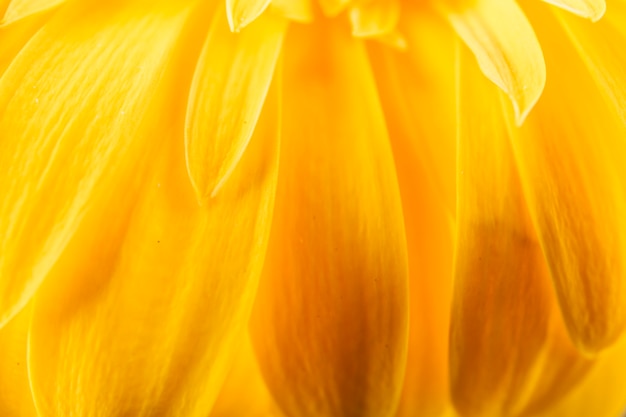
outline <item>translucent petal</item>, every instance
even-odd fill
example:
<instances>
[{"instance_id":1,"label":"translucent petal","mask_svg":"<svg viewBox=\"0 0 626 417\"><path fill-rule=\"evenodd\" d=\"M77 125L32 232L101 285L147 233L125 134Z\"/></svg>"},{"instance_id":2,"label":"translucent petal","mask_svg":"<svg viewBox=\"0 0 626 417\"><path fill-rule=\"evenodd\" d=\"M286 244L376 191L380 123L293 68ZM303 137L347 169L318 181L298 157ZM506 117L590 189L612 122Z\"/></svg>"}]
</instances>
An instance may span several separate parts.
<instances>
[{"instance_id":1,"label":"translucent petal","mask_svg":"<svg viewBox=\"0 0 626 417\"><path fill-rule=\"evenodd\" d=\"M313 21L314 17L313 0L271 0L271 8L284 17L293 20L304 23L309 23Z\"/></svg>"},{"instance_id":2,"label":"translucent petal","mask_svg":"<svg viewBox=\"0 0 626 417\"><path fill-rule=\"evenodd\" d=\"M36 14L12 23L8 25L0 26L0 78L15 57L24 46L33 36L49 19L53 12L48 11Z\"/></svg>"},{"instance_id":3,"label":"translucent petal","mask_svg":"<svg viewBox=\"0 0 626 417\"><path fill-rule=\"evenodd\" d=\"M227 17L230 28L233 32L240 32L243 28L247 26L260 16L263 11L269 6L271 0L226 0L226 9Z\"/></svg>"},{"instance_id":4,"label":"translucent petal","mask_svg":"<svg viewBox=\"0 0 626 417\"><path fill-rule=\"evenodd\" d=\"M589 19L594 22L600 20L603 16L606 10L606 4L605 0L542 0L568 11L576 15Z\"/></svg>"},{"instance_id":5,"label":"translucent petal","mask_svg":"<svg viewBox=\"0 0 626 417\"><path fill-rule=\"evenodd\" d=\"M67 0L9 0L8 5L0 22L0 26L7 25L29 16L54 8L65 2Z\"/></svg>"},{"instance_id":6,"label":"translucent petal","mask_svg":"<svg viewBox=\"0 0 626 417\"><path fill-rule=\"evenodd\" d=\"M101 249L98 257L80 259L85 247L72 245L37 295L29 345L29 369L37 408L42 415L119 416L177 416L204 417L208 415L231 365L232 353L245 330L262 266L270 227L277 174L278 128L277 94L271 93L247 152L228 183L208 207L199 207L187 179L181 138L177 133L167 138L168 145L154 162L154 176L146 183L123 240L109 239L91 243ZM177 124L172 132L180 132Z\"/></svg>"},{"instance_id":7,"label":"translucent petal","mask_svg":"<svg viewBox=\"0 0 626 417\"><path fill-rule=\"evenodd\" d=\"M59 14L28 43L0 80L0 185L3 191L0 212L0 327L26 304L72 238L89 237L93 232L87 225L100 224L106 215L111 227L122 223L124 214L133 203L146 163L160 144L146 126L163 116L153 116L151 111L164 103L163 85L174 77L163 77L171 58L177 57L175 47L189 18L190 6L175 6L160 3L152 7L67 8L65 14Z\"/></svg>"},{"instance_id":8,"label":"translucent petal","mask_svg":"<svg viewBox=\"0 0 626 417\"><path fill-rule=\"evenodd\" d=\"M406 357L408 314L406 252L400 197L382 114L363 45L339 27L320 25L293 28L286 40L283 141L275 217L266 265L252 319L253 341L264 376L276 400L287 415L386 417L393 413L399 398Z\"/></svg>"},{"instance_id":9,"label":"translucent petal","mask_svg":"<svg viewBox=\"0 0 626 417\"><path fill-rule=\"evenodd\" d=\"M191 180L199 201L205 205L209 198L215 196L230 176L243 155L253 133L270 85L281 49L286 23L284 19L267 15L261 17L240 34L233 34L229 32L223 10L219 9L216 13L197 66L191 89L187 113L185 141L187 166Z\"/></svg>"},{"instance_id":10,"label":"translucent petal","mask_svg":"<svg viewBox=\"0 0 626 417\"><path fill-rule=\"evenodd\" d=\"M356 4L350 8L349 15L353 35L357 37L362 37L366 38L384 35L393 31L397 25L400 15L400 0L375 0L370 2Z\"/></svg>"},{"instance_id":11,"label":"translucent petal","mask_svg":"<svg viewBox=\"0 0 626 417\"><path fill-rule=\"evenodd\" d=\"M443 3L452 5L444 10L455 30L474 54L484 74L511 98L515 112L517 124L522 123L541 95L546 81L546 69L540 45L529 22L515 0L496 0L456 1L449 0Z\"/></svg>"}]
</instances>

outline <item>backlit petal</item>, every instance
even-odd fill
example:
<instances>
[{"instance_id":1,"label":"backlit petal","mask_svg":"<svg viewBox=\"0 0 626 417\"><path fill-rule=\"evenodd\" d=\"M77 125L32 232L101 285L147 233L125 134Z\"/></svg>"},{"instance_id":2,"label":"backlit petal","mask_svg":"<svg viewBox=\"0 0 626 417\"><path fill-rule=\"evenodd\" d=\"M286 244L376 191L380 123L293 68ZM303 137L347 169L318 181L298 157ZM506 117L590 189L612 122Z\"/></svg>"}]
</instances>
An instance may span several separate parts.
<instances>
[{"instance_id":1,"label":"backlit petal","mask_svg":"<svg viewBox=\"0 0 626 417\"><path fill-rule=\"evenodd\" d=\"M205 204L210 197L215 196L233 172L244 153L254 130L270 85L281 48L286 25L286 20L265 14L239 34L230 34L223 11L218 9L198 63L190 94L187 116L185 141L188 172L199 201Z\"/></svg>"},{"instance_id":2,"label":"backlit petal","mask_svg":"<svg viewBox=\"0 0 626 417\"><path fill-rule=\"evenodd\" d=\"M175 416L204 417L208 415L231 364L232 353L245 330L262 266L270 227L277 174L278 122L276 93L271 93L248 150L228 183L207 207L199 207L187 179L181 135L166 138L170 143L153 163L157 171L146 185L122 243L115 239L90 242L100 249L99 258L80 259L85 247L72 247L37 294L29 346L30 376L38 410L45 416ZM174 132L183 126L175 125Z\"/></svg>"},{"instance_id":3,"label":"backlit petal","mask_svg":"<svg viewBox=\"0 0 626 417\"><path fill-rule=\"evenodd\" d=\"M64 0L10 0L8 6L0 23L0 25L7 25L21 19L56 7L66 1Z\"/></svg>"},{"instance_id":4,"label":"backlit petal","mask_svg":"<svg viewBox=\"0 0 626 417\"><path fill-rule=\"evenodd\" d=\"M314 20L313 0L271 0L271 8L284 17L300 22L310 22Z\"/></svg>"},{"instance_id":5,"label":"backlit petal","mask_svg":"<svg viewBox=\"0 0 626 417\"><path fill-rule=\"evenodd\" d=\"M546 51L555 74L536 110L536 114L521 130L511 129L516 135L514 145L531 211L551 272L565 321L576 346L589 352L598 351L614 342L622 333L626 323L626 171L626 127L609 101L601 94L573 47L564 47L568 42L557 21L540 7L528 8Z\"/></svg>"},{"instance_id":6,"label":"backlit petal","mask_svg":"<svg viewBox=\"0 0 626 417\"><path fill-rule=\"evenodd\" d=\"M283 141L275 216L266 265L252 319L253 341L264 376L277 402L288 416L363 417L386 417L394 412L399 397L406 357L407 333L407 260L400 198L383 118L363 45L339 27L319 25L293 28L286 40Z\"/></svg>"},{"instance_id":7,"label":"backlit petal","mask_svg":"<svg viewBox=\"0 0 626 417\"><path fill-rule=\"evenodd\" d=\"M452 6L444 10L455 30L474 54L484 74L511 98L515 112L517 124L522 123L541 95L546 81L546 69L540 45L529 22L515 0L446 0Z\"/></svg>"},{"instance_id":8,"label":"backlit petal","mask_svg":"<svg viewBox=\"0 0 626 417\"><path fill-rule=\"evenodd\" d=\"M240 32L243 28L247 26L260 16L263 11L269 6L271 0L226 0L226 10L228 22L230 29L234 32Z\"/></svg>"},{"instance_id":9,"label":"backlit petal","mask_svg":"<svg viewBox=\"0 0 626 417\"><path fill-rule=\"evenodd\" d=\"M94 234L86 225L102 224L104 213L124 213L132 202L146 162L160 144L144 126L164 117L150 113L163 103L162 81L172 79L163 76L189 15L190 6L175 6L159 3L153 7L141 6L65 9L67 13L59 14L28 43L0 80L0 180L0 188L3 192L0 215L0 326L12 317L32 296L69 241ZM110 225L121 222L123 215L108 217Z\"/></svg>"},{"instance_id":10,"label":"backlit petal","mask_svg":"<svg viewBox=\"0 0 626 417\"><path fill-rule=\"evenodd\" d=\"M352 34L357 37L374 37L390 33L397 25L400 15L400 0L374 0L370 2L356 4L350 9L349 16L352 28Z\"/></svg>"},{"instance_id":11,"label":"backlit petal","mask_svg":"<svg viewBox=\"0 0 626 417\"><path fill-rule=\"evenodd\" d=\"M459 127L457 241L455 264L455 293L452 311L450 355L452 397L457 408L463 416L515 416L548 405L566 392L583 375L587 364L567 339L551 285L549 272L528 212L509 140L507 125L498 91L481 76L466 50L461 52L459 98L460 123Z\"/></svg>"},{"instance_id":12,"label":"backlit petal","mask_svg":"<svg viewBox=\"0 0 626 417\"><path fill-rule=\"evenodd\" d=\"M554 5L570 12L581 17L587 18L594 22L595 22L602 18L606 10L606 4L605 0L542 0L546 2Z\"/></svg>"}]
</instances>

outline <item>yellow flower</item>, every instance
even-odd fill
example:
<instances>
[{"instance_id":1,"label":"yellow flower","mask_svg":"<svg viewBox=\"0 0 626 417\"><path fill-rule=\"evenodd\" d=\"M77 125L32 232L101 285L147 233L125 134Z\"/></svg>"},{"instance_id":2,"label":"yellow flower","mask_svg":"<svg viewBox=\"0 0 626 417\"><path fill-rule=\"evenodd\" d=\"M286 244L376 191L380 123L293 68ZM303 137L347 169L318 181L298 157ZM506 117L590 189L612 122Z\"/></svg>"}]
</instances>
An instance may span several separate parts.
<instances>
[{"instance_id":1,"label":"yellow flower","mask_svg":"<svg viewBox=\"0 0 626 417\"><path fill-rule=\"evenodd\" d=\"M319 4L308 0L0 0L0 335L0 416L116 417L120 416L433 417L437 416L498 417L617 417L626 405L626 340L622 337L626 319L626 2L597 0L320 0Z\"/></svg>"}]
</instances>

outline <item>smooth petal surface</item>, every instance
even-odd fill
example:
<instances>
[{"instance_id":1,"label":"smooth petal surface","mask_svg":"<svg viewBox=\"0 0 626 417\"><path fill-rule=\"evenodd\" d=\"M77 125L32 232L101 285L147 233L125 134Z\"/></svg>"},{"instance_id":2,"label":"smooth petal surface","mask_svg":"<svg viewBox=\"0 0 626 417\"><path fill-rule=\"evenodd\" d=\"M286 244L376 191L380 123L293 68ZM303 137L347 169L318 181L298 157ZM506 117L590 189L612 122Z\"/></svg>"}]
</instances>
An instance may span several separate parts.
<instances>
[{"instance_id":1,"label":"smooth petal surface","mask_svg":"<svg viewBox=\"0 0 626 417\"><path fill-rule=\"evenodd\" d=\"M272 394L288 417L320 416L329 417L358 416L387 417L395 411L403 379L407 341L407 260L400 197L383 117L363 45L339 27L321 25L293 28L286 40L283 140L275 216L266 264L252 318L253 341L262 371Z\"/></svg>"},{"instance_id":2,"label":"smooth petal surface","mask_svg":"<svg viewBox=\"0 0 626 417\"><path fill-rule=\"evenodd\" d=\"M454 196L455 114L456 108L454 86L455 39L446 22L437 20L436 15L410 11L403 13L403 30L410 44L406 52L393 51L386 46L371 44L369 51L391 141L402 198L409 257L409 288L410 292L409 343L408 357L398 417L440 417L450 405L448 367L449 314L452 290L454 200L448 208L444 196ZM436 157L452 159L447 165ZM438 181L443 177L450 181Z\"/></svg>"},{"instance_id":3,"label":"smooth petal surface","mask_svg":"<svg viewBox=\"0 0 626 417\"><path fill-rule=\"evenodd\" d=\"M550 339L564 335L562 322L560 333L552 334L551 316L558 313L547 267L527 209L509 140L509 135L498 91L483 78L469 56L469 50L461 52L459 91L458 198L455 268L455 286L450 337L451 394L456 407L462 416L518 416L529 407L546 406L543 390L550 390L553 402L561 386L577 379L581 373L569 375L563 372L562 362L572 356L575 362L566 364L573 370L577 356L574 347L559 351L550 345ZM549 384L544 385L544 373L561 372L559 381L548 377ZM543 357L549 358L542 364Z\"/></svg>"},{"instance_id":4,"label":"smooth petal surface","mask_svg":"<svg viewBox=\"0 0 626 417\"><path fill-rule=\"evenodd\" d=\"M578 16L590 19L593 22L600 20L603 16L606 10L606 4L605 0L542 0L568 11Z\"/></svg>"},{"instance_id":5,"label":"smooth petal surface","mask_svg":"<svg viewBox=\"0 0 626 417\"><path fill-rule=\"evenodd\" d=\"M444 3L450 7L443 9L457 33L474 54L484 74L507 94L512 101L515 112L517 125L522 123L541 95L546 81L546 69L540 45L529 22L515 0L448 0Z\"/></svg>"},{"instance_id":6,"label":"smooth petal surface","mask_svg":"<svg viewBox=\"0 0 626 417\"><path fill-rule=\"evenodd\" d=\"M279 14L286 18L305 23L313 22L314 17L313 0L272 0L271 3L272 10L274 10Z\"/></svg>"},{"instance_id":7,"label":"smooth petal surface","mask_svg":"<svg viewBox=\"0 0 626 417\"><path fill-rule=\"evenodd\" d=\"M398 22L400 15L400 0L376 0L371 2L355 4L349 11L349 16L352 29L352 34L357 37L361 37L366 38L379 36L387 34L394 30Z\"/></svg>"},{"instance_id":8,"label":"smooth petal surface","mask_svg":"<svg viewBox=\"0 0 626 417\"><path fill-rule=\"evenodd\" d=\"M145 126L150 124L151 111L163 103L163 76L189 16L190 6L170 6L162 2L151 6L130 3L126 6L73 8L63 15L59 14L28 43L0 80L0 188L4 192L0 211L0 327L18 312L29 300L71 239L91 238L94 233L86 224L101 223L106 212L110 228L123 223L124 214L133 203L146 163L160 144Z\"/></svg>"},{"instance_id":9,"label":"smooth petal surface","mask_svg":"<svg viewBox=\"0 0 626 417\"><path fill-rule=\"evenodd\" d=\"M70 247L37 295L29 345L30 376L38 411L44 416L177 416L204 417L208 415L231 364L232 353L245 330L262 266L270 227L277 175L278 121L276 93L269 99L247 153L222 191L207 207L199 207L187 178L180 134L167 137L168 145L154 162L154 176L145 185L140 201L129 222L124 238L90 242L101 250L98 257L81 260L85 245ZM179 132L182 124L173 126L173 132Z\"/></svg>"},{"instance_id":10,"label":"smooth petal surface","mask_svg":"<svg viewBox=\"0 0 626 417\"><path fill-rule=\"evenodd\" d=\"M0 21L0 27L14 22L21 19L56 7L65 2L67 0L10 0L6 9L3 17Z\"/></svg>"},{"instance_id":11,"label":"smooth petal surface","mask_svg":"<svg viewBox=\"0 0 626 417\"><path fill-rule=\"evenodd\" d=\"M32 417L37 416L30 388L27 367L27 339L32 309L28 306L9 322L4 328L0 329L0 415L5 416Z\"/></svg>"},{"instance_id":12,"label":"smooth petal surface","mask_svg":"<svg viewBox=\"0 0 626 417\"><path fill-rule=\"evenodd\" d=\"M549 66L558 76L554 77L536 110L536 117L528 118L528 125L520 129L510 129L515 135L513 143L533 221L538 231L543 250L548 262L566 324L573 340L579 348L590 353L596 352L613 343L622 333L626 324L626 180L626 127L611 102L602 95L573 47L563 47L569 43L557 21L538 5L528 9L550 61Z\"/></svg>"},{"instance_id":13,"label":"smooth petal surface","mask_svg":"<svg viewBox=\"0 0 626 417\"><path fill-rule=\"evenodd\" d=\"M265 14L239 34L230 33L223 10L218 8L197 66L191 90L187 112L185 143L186 149L187 168L198 199L203 204L216 195L235 169L241 159L252 136L270 85L281 49L286 25L285 19Z\"/></svg>"},{"instance_id":14,"label":"smooth petal surface","mask_svg":"<svg viewBox=\"0 0 626 417\"><path fill-rule=\"evenodd\" d=\"M260 16L263 11L269 6L271 0L226 0L226 10L228 22L230 29L234 32L240 32L243 28L247 26Z\"/></svg>"}]
</instances>

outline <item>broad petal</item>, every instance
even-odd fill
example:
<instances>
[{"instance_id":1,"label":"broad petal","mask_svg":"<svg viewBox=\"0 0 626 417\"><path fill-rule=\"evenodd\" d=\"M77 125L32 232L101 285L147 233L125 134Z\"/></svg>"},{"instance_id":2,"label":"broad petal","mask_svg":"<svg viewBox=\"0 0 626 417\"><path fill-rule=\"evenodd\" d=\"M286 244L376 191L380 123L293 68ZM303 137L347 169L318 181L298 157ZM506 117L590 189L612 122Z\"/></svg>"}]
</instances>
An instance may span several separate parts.
<instances>
[{"instance_id":1,"label":"broad petal","mask_svg":"<svg viewBox=\"0 0 626 417\"><path fill-rule=\"evenodd\" d=\"M171 60L178 58L176 48L189 19L191 5L175 6L162 2L149 7L133 4L112 7L66 8L64 14L59 14L28 43L0 80L0 187L3 191L0 211L0 327L21 309L34 293L71 239L88 238L102 228L103 218L108 213L109 228L122 223L142 180L145 164L161 144L151 136L150 126L157 125L162 116L152 112L165 101L163 86L175 77L164 76Z\"/></svg>"},{"instance_id":2,"label":"broad petal","mask_svg":"<svg viewBox=\"0 0 626 417\"><path fill-rule=\"evenodd\" d=\"M283 17L304 23L309 23L313 21L314 17L313 0L271 0L271 8Z\"/></svg>"},{"instance_id":3,"label":"broad petal","mask_svg":"<svg viewBox=\"0 0 626 417\"><path fill-rule=\"evenodd\" d=\"M3 26L8 25L21 19L55 8L63 3L67 0L9 0L5 11L3 17L0 21L0 27ZM1 3L0 1L0 10L2 10Z\"/></svg>"},{"instance_id":4,"label":"broad petal","mask_svg":"<svg viewBox=\"0 0 626 417\"><path fill-rule=\"evenodd\" d=\"M448 0L442 3L450 6L444 10L455 30L474 54L483 73L509 96L512 101L518 126L522 123L541 95L546 81L546 69L540 45L529 22L515 0Z\"/></svg>"},{"instance_id":5,"label":"broad petal","mask_svg":"<svg viewBox=\"0 0 626 417\"><path fill-rule=\"evenodd\" d=\"M457 243L455 262L455 286L450 337L451 393L456 407L463 416L480 416L487 415L510 416L522 415L526 411L548 406L566 392L583 374L587 363L569 343L562 348L560 343L567 340L551 285L549 272L528 212L510 143L507 123L497 90L483 78L471 60L469 50L461 52L459 91L459 120ZM580 367L581 372L567 373Z\"/></svg>"},{"instance_id":6,"label":"broad petal","mask_svg":"<svg viewBox=\"0 0 626 417\"><path fill-rule=\"evenodd\" d=\"M363 45L337 27L321 25L292 28L285 45L285 71L283 141L275 217L267 261L252 319L253 341L265 379L281 409L289 416L318 415L330 417L349 416L388 416L395 411L404 373L407 339L407 260L400 198L383 118Z\"/></svg>"},{"instance_id":7,"label":"broad petal","mask_svg":"<svg viewBox=\"0 0 626 417\"><path fill-rule=\"evenodd\" d=\"M0 329L0 415L5 416L36 417L37 415L30 389L27 362L27 339L32 309L29 305L10 321L4 328Z\"/></svg>"},{"instance_id":8,"label":"broad petal","mask_svg":"<svg viewBox=\"0 0 626 417\"><path fill-rule=\"evenodd\" d=\"M91 242L101 250L100 256L79 261L84 248L74 246L58 265L37 295L29 345L29 370L37 406L41 414L56 416L80 415L85 417L106 415L204 417L208 415L231 364L232 353L247 324L264 258L270 227L277 175L278 115L276 94L271 94L247 153L229 182L208 207L199 207L187 179L181 137L175 133L154 164L156 173L146 185L123 240Z\"/></svg>"},{"instance_id":9,"label":"broad petal","mask_svg":"<svg viewBox=\"0 0 626 417\"><path fill-rule=\"evenodd\" d=\"M252 136L270 85L281 49L286 25L286 20L265 14L238 35L230 33L223 10L217 10L197 66L191 90L187 112L185 141L187 166L191 180L199 201L204 204L215 195L228 179L241 159Z\"/></svg>"},{"instance_id":10,"label":"broad petal","mask_svg":"<svg viewBox=\"0 0 626 417\"><path fill-rule=\"evenodd\" d=\"M350 22L352 27L352 34L357 37L369 38L386 35L395 29L400 17L400 9L401 5L399 0L375 0L367 3L358 3L351 7L349 13Z\"/></svg>"},{"instance_id":11,"label":"broad petal","mask_svg":"<svg viewBox=\"0 0 626 417\"><path fill-rule=\"evenodd\" d=\"M549 65L559 76L554 78L547 89L534 117L520 130L514 130L516 137L513 142L530 208L551 272L565 321L573 341L581 349L588 352L596 352L613 343L623 332L626 322L626 187L626 127L612 104L602 96L573 47L567 48L568 42L557 21L538 6L528 8L550 59Z\"/></svg>"}]
</instances>

